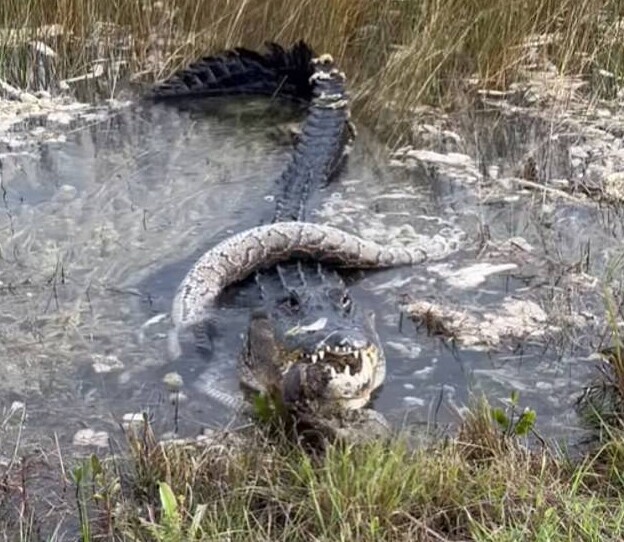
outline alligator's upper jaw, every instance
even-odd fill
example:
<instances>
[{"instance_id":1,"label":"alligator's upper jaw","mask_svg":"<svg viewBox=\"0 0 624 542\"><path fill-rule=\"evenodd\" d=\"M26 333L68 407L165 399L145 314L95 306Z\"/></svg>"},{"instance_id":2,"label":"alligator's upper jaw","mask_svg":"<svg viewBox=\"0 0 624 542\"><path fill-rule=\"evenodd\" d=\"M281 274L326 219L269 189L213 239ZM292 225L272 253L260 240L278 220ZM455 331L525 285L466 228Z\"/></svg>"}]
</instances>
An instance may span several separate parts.
<instances>
[{"instance_id":1,"label":"alligator's upper jaw","mask_svg":"<svg viewBox=\"0 0 624 542\"><path fill-rule=\"evenodd\" d=\"M371 394L383 379L385 371L385 365L382 352L375 344L367 344L358 348L350 346L332 346L325 344L321 344L312 352L303 354L297 365L298 376L304 389L307 391L306 395L324 400L329 404L348 410L358 409L370 402Z\"/></svg>"}]
</instances>

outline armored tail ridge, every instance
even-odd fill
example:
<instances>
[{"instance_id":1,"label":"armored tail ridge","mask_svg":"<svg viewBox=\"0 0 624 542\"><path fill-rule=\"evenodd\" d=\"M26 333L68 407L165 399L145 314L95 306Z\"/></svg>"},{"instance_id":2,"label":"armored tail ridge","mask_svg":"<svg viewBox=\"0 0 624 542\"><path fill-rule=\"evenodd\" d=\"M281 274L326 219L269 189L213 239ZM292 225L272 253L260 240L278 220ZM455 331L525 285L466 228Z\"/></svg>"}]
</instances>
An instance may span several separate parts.
<instances>
[{"instance_id":1,"label":"armored tail ridge","mask_svg":"<svg viewBox=\"0 0 624 542\"><path fill-rule=\"evenodd\" d=\"M306 118L301 129L301 134L289 164L280 177L278 188L277 204L273 222L305 220L306 205L311 192L326 185L335 178L346 161L355 132L350 121L350 113L345 74L337 68L331 55L324 54L311 60L313 72L309 79L312 86L312 97Z\"/></svg>"},{"instance_id":2,"label":"armored tail ridge","mask_svg":"<svg viewBox=\"0 0 624 542\"><path fill-rule=\"evenodd\" d=\"M175 73L167 79L153 86L147 94L145 98L158 101L182 99L192 97L202 97L249 94L254 95L279 95L308 102L312 97L312 87L313 83L310 79L314 72L312 60L315 56L311 48L303 41L299 41L287 50L275 43L266 43L267 51L262 53L238 47L213 56L206 56Z\"/></svg>"}]
</instances>

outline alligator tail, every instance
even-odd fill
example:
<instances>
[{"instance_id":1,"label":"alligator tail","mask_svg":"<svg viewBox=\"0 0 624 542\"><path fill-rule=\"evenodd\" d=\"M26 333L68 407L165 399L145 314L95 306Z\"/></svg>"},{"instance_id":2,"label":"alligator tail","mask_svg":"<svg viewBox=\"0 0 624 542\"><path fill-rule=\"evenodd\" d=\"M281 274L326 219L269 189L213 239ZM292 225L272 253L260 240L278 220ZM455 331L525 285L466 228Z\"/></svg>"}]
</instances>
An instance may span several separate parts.
<instances>
[{"instance_id":1,"label":"alligator tail","mask_svg":"<svg viewBox=\"0 0 624 542\"><path fill-rule=\"evenodd\" d=\"M303 41L299 41L287 50L275 43L266 43L266 53L260 53L242 48L225 51L215 56L206 56L174 74L166 80L155 85L148 93L147 98L155 100L173 100L177 98L220 96L248 94L263 95L278 95L307 101L311 100L313 88L310 78L314 71L312 60L315 55L311 48Z\"/></svg>"},{"instance_id":2,"label":"alligator tail","mask_svg":"<svg viewBox=\"0 0 624 542\"><path fill-rule=\"evenodd\" d=\"M279 181L280 192L277 198L276 209L273 222L305 220L305 207L311 192L326 185L334 179L345 163L354 134L350 122L349 102L345 74L337 68L331 55L325 54L312 60L313 74L310 78L312 86L312 96L306 119L302 126L300 137L291 160Z\"/></svg>"}]
</instances>

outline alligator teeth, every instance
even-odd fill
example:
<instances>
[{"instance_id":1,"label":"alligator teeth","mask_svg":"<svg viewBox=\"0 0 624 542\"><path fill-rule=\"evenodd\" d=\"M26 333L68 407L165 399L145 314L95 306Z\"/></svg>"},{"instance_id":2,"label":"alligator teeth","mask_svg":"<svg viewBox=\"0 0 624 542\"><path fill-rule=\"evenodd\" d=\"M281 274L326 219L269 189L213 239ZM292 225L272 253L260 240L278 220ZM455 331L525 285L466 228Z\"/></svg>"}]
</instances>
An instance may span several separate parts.
<instances>
[{"instance_id":1,"label":"alligator teeth","mask_svg":"<svg viewBox=\"0 0 624 542\"><path fill-rule=\"evenodd\" d=\"M352 375L351 369L350 365L347 364L345 367L344 371L343 371L347 376L351 377Z\"/></svg>"},{"instance_id":2,"label":"alligator teeth","mask_svg":"<svg viewBox=\"0 0 624 542\"><path fill-rule=\"evenodd\" d=\"M324 360L326 353L329 353L341 356L352 356L356 360L364 360L365 353L365 349L354 349L349 346L334 346L324 345L315 354L307 355L315 363L319 360Z\"/></svg>"}]
</instances>

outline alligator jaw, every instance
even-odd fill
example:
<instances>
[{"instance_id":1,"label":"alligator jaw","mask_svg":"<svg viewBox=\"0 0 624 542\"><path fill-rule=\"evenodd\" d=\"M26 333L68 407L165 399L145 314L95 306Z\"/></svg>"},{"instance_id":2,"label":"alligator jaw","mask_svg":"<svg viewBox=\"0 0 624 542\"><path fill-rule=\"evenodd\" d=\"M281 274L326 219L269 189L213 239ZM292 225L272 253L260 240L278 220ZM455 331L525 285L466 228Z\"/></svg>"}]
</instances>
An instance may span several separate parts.
<instances>
[{"instance_id":1,"label":"alligator jaw","mask_svg":"<svg viewBox=\"0 0 624 542\"><path fill-rule=\"evenodd\" d=\"M330 408L342 410L352 410L362 408L370 401L372 392L380 385L385 375L385 364L382 353L376 345L370 344L362 348L352 348L348 346L337 346L321 345L312 353L302 354L297 362L292 365L286 372L291 374L283 380L290 389L285 390L284 396L293 398L298 404L311 402L323 408Z\"/></svg>"},{"instance_id":2,"label":"alligator jaw","mask_svg":"<svg viewBox=\"0 0 624 542\"><path fill-rule=\"evenodd\" d=\"M363 348L352 348L349 346L339 346L321 345L316 351L310 354L306 353L301 356L302 360L313 364L320 362L329 367L331 376L335 379L343 375L348 378L358 378L369 379L369 365L371 360L379 358L377 346L369 345Z\"/></svg>"}]
</instances>

